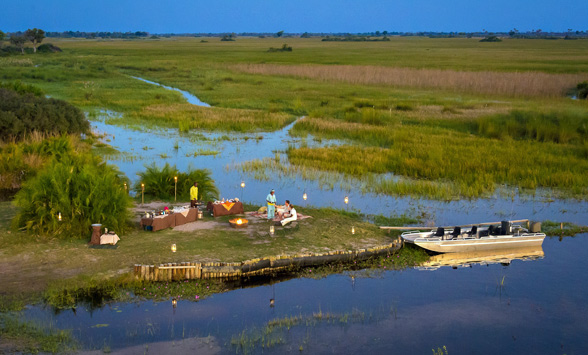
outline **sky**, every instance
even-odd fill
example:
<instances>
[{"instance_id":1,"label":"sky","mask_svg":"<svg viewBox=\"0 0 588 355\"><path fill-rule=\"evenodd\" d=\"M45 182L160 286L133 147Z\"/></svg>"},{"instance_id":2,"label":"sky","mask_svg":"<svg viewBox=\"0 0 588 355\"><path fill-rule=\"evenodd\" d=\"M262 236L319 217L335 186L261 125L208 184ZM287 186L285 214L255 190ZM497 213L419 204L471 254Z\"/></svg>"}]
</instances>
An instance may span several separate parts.
<instances>
[{"instance_id":1,"label":"sky","mask_svg":"<svg viewBox=\"0 0 588 355\"><path fill-rule=\"evenodd\" d=\"M381 31L415 32L422 31L451 32L475 32L485 30L492 32L507 32L515 27L522 32L535 30L563 32L568 29L588 31L588 1L582 0L425 0L202 0L0 0L0 30L5 32L22 31L34 27L49 31L146 31L152 33L208 33L241 32L271 33L283 30L288 33L348 32L353 33Z\"/></svg>"}]
</instances>

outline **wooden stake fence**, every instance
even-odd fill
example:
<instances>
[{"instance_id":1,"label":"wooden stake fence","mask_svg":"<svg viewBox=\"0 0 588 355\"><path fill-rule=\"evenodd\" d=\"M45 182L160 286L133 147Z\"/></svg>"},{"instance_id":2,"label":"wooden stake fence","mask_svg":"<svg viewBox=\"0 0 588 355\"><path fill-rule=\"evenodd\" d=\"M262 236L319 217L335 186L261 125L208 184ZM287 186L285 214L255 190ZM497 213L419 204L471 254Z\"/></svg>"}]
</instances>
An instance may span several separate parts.
<instances>
[{"instance_id":1,"label":"wooden stake fence","mask_svg":"<svg viewBox=\"0 0 588 355\"><path fill-rule=\"evenodd\" d=\"M148 281L171 281L193 279L210 279L215 278L234 279L246 276L267 274L293 267L309 267L323 265L336 262L348 262L365 260L378 255L394 252L402 247L402 243L400 239L387 245L366 249L340 251L333 251L326 253L314 253L292 256L283 255L266 258L253 259L240 263L232 263L210 262L206 263L192 262L171 263L156 265L134 265L134 274L136 279Z\"/></svg>"}]
</instances>

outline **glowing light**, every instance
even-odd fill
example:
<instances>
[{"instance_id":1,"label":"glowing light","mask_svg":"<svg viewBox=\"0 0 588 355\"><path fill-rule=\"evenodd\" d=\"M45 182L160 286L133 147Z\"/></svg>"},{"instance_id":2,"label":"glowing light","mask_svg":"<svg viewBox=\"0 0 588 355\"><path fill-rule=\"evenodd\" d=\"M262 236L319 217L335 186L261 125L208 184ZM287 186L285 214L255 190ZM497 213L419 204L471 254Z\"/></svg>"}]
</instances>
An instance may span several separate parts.
<instances>
[{"instance_id":1,"label":"glowing light","mask_svg":"<svg viewBox=\"0 0 588 355\"><path fill-rule=\"evenodd\" d=\"M269 229L270 234L273 235L275 231L275 228L272 224Z\"/></svg>"},{"instance_id":2,"label":"glowing light","mask_svg":"<svg viewBox=\"0 0 588 355\"><path fill-rule=\"evenodd\" d=\"M245 183L243 180L240 185L242 189L243 188L245 187Z\"/></svg>"},{"instance_id":3,"label":"glowing light","mask_svg":"<svg viewBox=\"0 0 588 355\"><path fill-rule=\"evenodd\" d=\"M58 214L58 221L62 221L62 216L60 212Z\"/></svg>"},{"instance_id":4,"label":"glowing light","mask_svg":"<svg viewBox=\"0 0 588 355\"><path fill-rule=\"evenodd\" d=\"M307 200L307 196L306 192L305 192L302 197L304 198L302 199L306 201Z\"/></svg>"},{"instance_id":5,"label":"glowing light","mask_svg":"<svg viewBox=\"0 0 588 355\"><path fill-rule=\"evenodd\" d=\"M171 249L171 251L175 253L177 249L176 244L172 244Z\"/></svg>"},{"instance_id":6,"label":"glowing light","mask_svg":"<svg viewBox=\"0 0 588 355\"><path fill-rule=\"evenodd\" d=\"M344 201L345 204L348 204L349 200L348 196L345 196Z\"/></svg>"},{"instance_id":7,"label":"glowing light","mask_svg":"<svg viewBox=\"0 0 588 355\"><path fill-rule=\"evenodd\" d=\"M174 299L172 299L172 304L173 308L176 308L177 306L177 301L174 297Z\"/></svg>"},{"instance_id":8,"label":"glowing light","mask_svg":"<svg viewBox=\"0 0 588 355\"><path fill-rule=\"evenodd\" d=\"M141 185L142 190L144 190L145 186L144 182L143 184L142 182Z\"/></svg>"},{"instance_id":9,"label":"glowing light","mask_svg":"<svg viewBox=\"0 0 588 355\"><path fill-rule=\"evenodd\" d=\"M177 176L174 176L174 180L176 183L178 179Z\"/></svg>"},{"instance_id":10,"label":"glowing light","mask_svg":"<svg viewBox=\"0 0 588 355\"><path fill-rule=\"evenodd\" d=\"M202 219L203 218L203 214L202 211L199 211L198 214L198 219Z\"/></svg>"},{"instance_id":11,"label":"glowing light","mask_svg":"<svg viewBox=\"0 0 588 355\"><path fill-rule=\"evenodd\" d=\"M240 219L241 218L237 219L236 224L240 225L244 222Z\"/></svg>"},{"instance_id":12,"label":"glowing light","mask_svg":"<svg viewBox=\"0 0 588 355\"><path fill-rule=\"evenodd\" d=\"M355 234L355 229L353 225L351 228L351 233L354 234Z\"/></svg>"}]
</instances>

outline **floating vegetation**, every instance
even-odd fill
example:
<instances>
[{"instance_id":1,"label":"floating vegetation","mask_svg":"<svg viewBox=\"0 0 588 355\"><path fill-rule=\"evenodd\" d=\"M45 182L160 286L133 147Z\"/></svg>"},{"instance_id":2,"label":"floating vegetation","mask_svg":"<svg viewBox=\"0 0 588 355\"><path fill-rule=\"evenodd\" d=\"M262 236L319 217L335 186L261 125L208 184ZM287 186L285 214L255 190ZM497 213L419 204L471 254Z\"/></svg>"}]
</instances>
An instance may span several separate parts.
<instances>
[{"instance_id":1,"label":"floating vegetation","mask_svg":"<svg viewBox=\"0 0 588 355\"><path fill-rule=\"evenodd\" d=\"M195 156L193 157L202 156L217 156L221 152L217 150L203 149L199 149L199 150L191 154L189 153L186 154L186 157Z\"/></svg>"}]
</instances>

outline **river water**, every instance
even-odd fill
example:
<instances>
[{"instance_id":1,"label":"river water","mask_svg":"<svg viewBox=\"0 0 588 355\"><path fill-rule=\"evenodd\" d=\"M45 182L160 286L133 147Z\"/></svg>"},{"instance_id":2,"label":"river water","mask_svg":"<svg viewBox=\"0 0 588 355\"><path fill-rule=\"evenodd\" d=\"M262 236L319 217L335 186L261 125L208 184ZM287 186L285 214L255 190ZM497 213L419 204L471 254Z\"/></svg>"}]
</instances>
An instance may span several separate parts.
<instances>
[{"instance_id":1,"label":"river water","mask_svg":"<svg viewBox=\"0 0 588 355\"><path fill-rule=\"evenodd\" d=\"M544 256L531 260L512 260L511 264L487 263L440 268L433 270L407 269L403 271L382 271L368 277L351 274L338 274L319 279L299 278L260 287L238 289L198 301L179 301L176 309L168 302L139 301L131 303L114 303L99 309L78 308L76 312L66 311L56 314L49 309L34 306L25 312L25 317L50 322L59 328L72 330L85 348L140 353L147 349L157 349L157 343L170 351L187 352L194 343L207 344L202 352L229 354L240 350L230 341L241 336L251 339L272 320L299 317L303 322L265 336L281 339L281 343L263 349L259 343L245 349L250 353L281 354L285 352L298 353L301 345L305 353L319 354L362 353L425 354L445 345L450 354L504 354L543 353L587 354L588 347L588 279L580 273L588 268L588 233L572 238L546 238L543 247ZM333 320L326 320L327 313L333 315ZM323 321L319 320L318 312L323 313ZM268 301L274 298L274 308Z\"/></svg>"}]
</instances>

